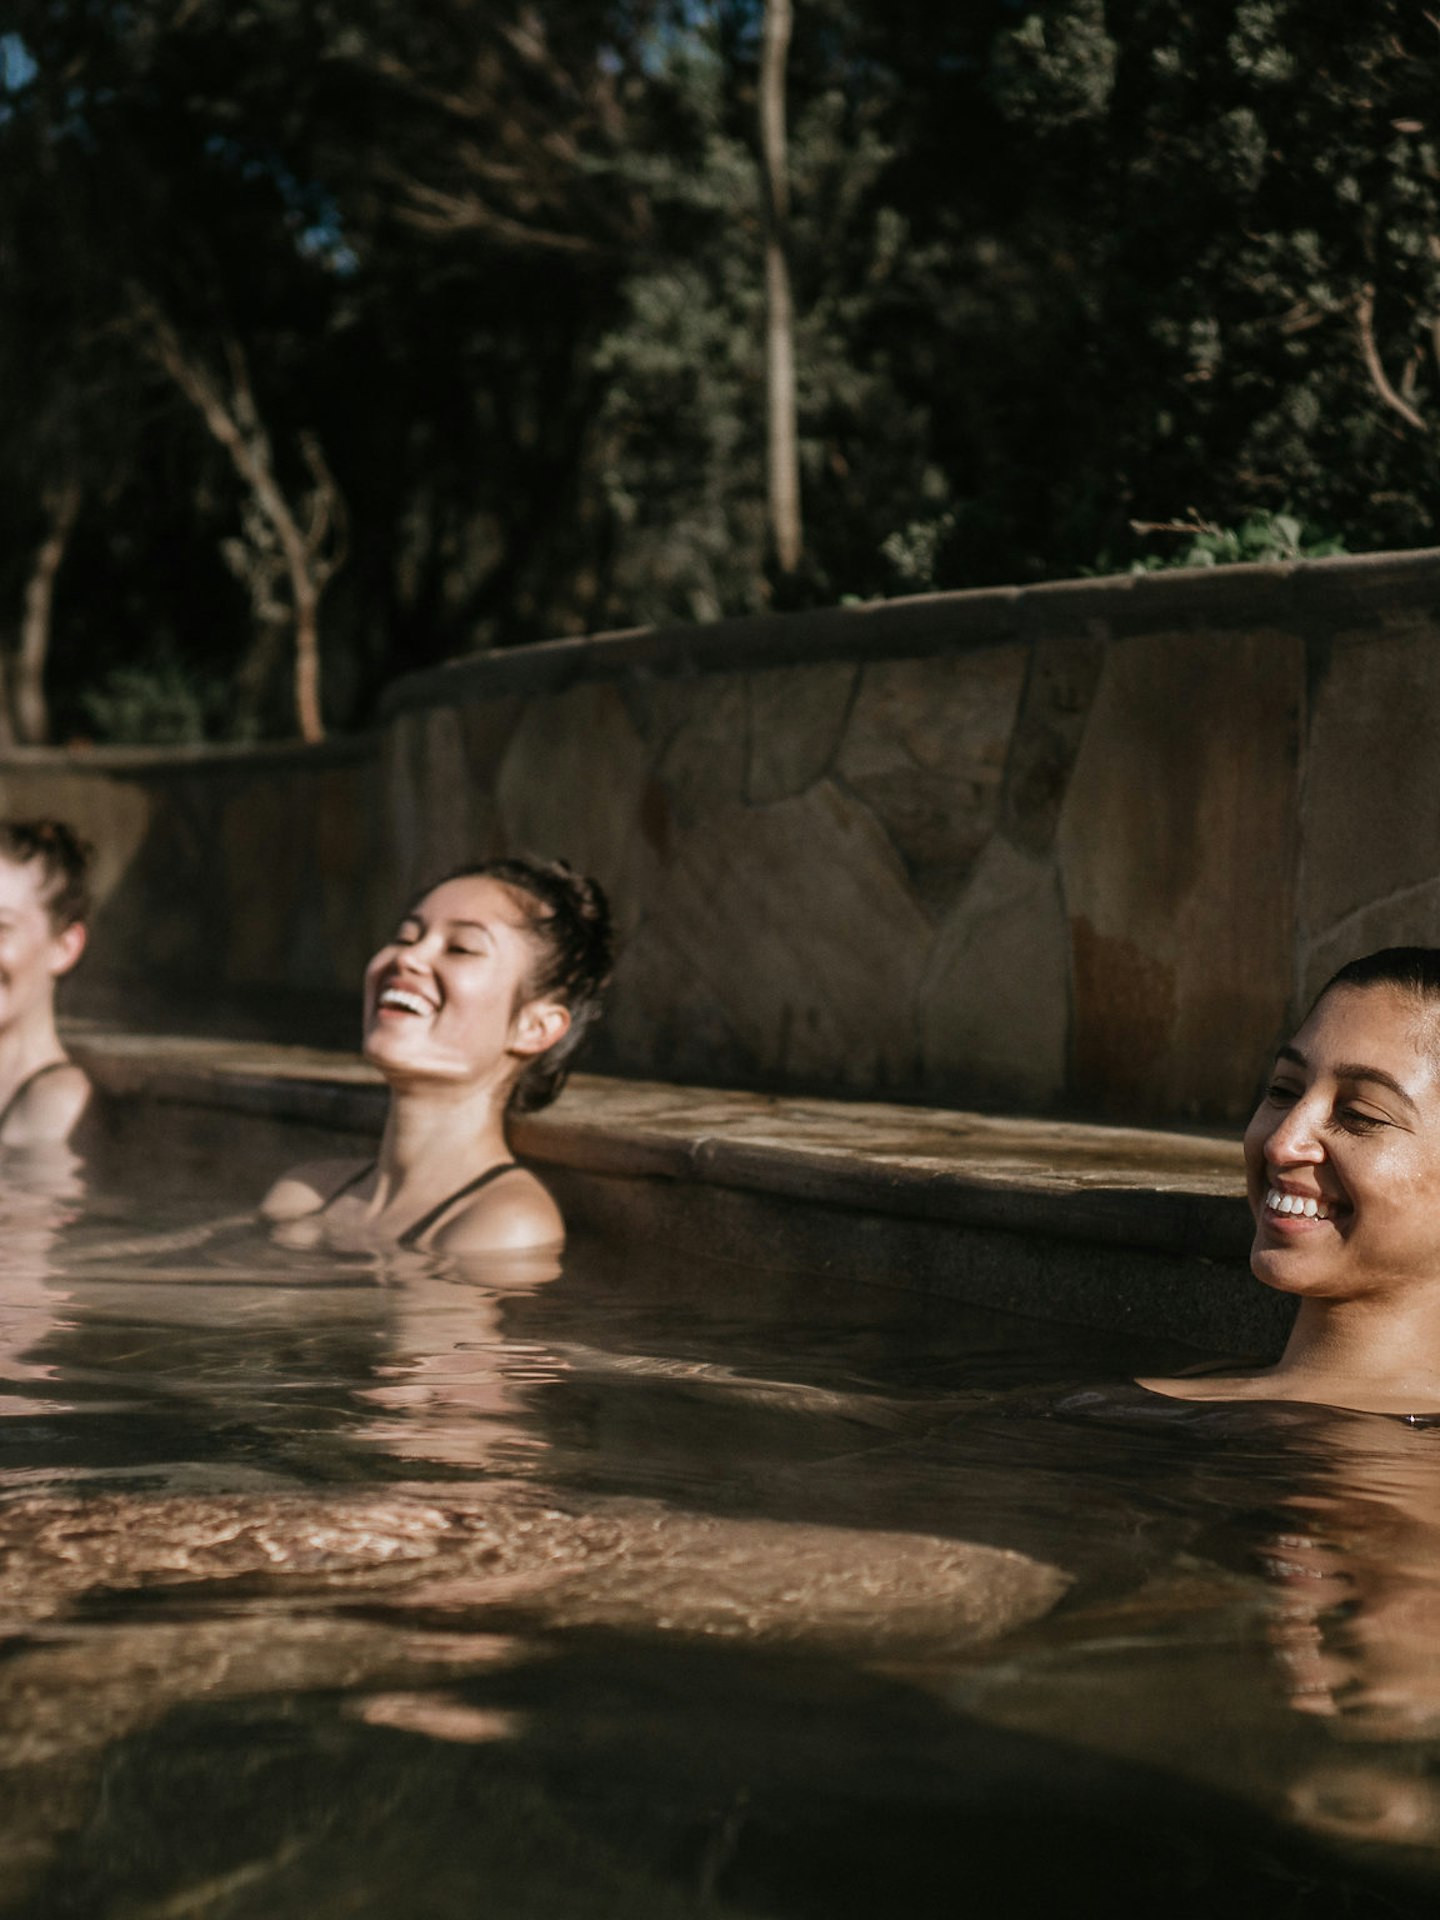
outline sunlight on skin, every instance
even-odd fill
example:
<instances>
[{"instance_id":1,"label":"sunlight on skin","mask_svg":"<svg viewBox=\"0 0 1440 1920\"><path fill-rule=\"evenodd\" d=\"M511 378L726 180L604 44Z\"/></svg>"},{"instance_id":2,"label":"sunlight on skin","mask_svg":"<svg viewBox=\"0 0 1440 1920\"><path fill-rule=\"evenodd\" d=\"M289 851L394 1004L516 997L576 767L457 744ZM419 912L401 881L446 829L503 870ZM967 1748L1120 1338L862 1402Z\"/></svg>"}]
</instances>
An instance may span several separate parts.
<instances>
[{"instance_id":1,"label":"sunlight on skin","mask_svg":"<svg viewBox=\"0 0 1440 1920\"><path fill-rule=\"evenodd\" d=\"M1250 1262L1258 1280L1300 1300L1299 1314L1279 1363L1264 1369L1140 1381L1152 1391L1183 1399L1289 1399L1365 1411L1415 1415L1440 1409L1440 1054L1434 1044L1434 1018L1408 994L1379 985L1331 989L1281 1054L1245 1138L1248 1198L1257 1225Z\"/></svg>"},{"instance_id":2,"label":"sunlight on skin","mask_svg":"<svg viewBox=\"0 0 1440 1920\"><path fill-rule=\"evenodd\" d=\"M51 883L40 857L20 861L0 856L0 1114L0 1146L26 1148L62 1142L68 1138L88 1105L90 1086L79 1066L56 1066L67 1058L55 1029L55 983L75 966L86 945L86 928L80 920L57 929L50 908Z\"/></svg>"},{"instance_id":3,"label":"sunlight on skin","mask_svg":"<svg viewBox=\"0 0 1440 1920\"><path fill-rule=\"evenodd\" d=\"M570 1009L553 996L526 997L537 957L537 939L513 888L485 875L465 875L440 884L417 902L367 968L364 1001L365 1056L385 1077L392 1097L374 1171L362 1161L321 1163L296 1169L273 1186L261 1209L289 1244L374 1245L394 1242L484 1169L510 1162L504 1119L512 1087L525 1066L557 1045L570 1028ZM559 1247L565 1233L559 1213L538 1180L522 1169L510 1172L437 1223L421 1243L443 1253L484 1255Z\"/></svg>"}]
</instances>

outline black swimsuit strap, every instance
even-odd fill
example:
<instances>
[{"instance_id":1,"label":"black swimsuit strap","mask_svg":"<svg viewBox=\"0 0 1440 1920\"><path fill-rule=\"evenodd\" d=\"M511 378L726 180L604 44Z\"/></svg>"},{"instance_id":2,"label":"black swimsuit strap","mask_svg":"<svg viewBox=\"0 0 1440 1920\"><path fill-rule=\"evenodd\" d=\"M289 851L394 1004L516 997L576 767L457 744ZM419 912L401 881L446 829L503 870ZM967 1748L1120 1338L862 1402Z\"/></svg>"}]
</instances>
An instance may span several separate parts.
<instances>
[{"instance_id":1,"label":"black swimsuit strap","mask_svg":"<svg viewBox=\"0 0 1440 1920\"><path fill-rule=\"evenodd\" d=\"M407 1249L415 1249L422 1238L454 1207L502 1175L516 1168L519 1163L512 1160L495 1164L451 1194L432 1208L398 1237L398 1245Z\"/></svg>"},{"instance_id":2,"label":"black swimsuit strap","mask_svg":"<svg viewBox=\"0 0 1440 1920\"><path fill-rule=\"evenodd\" d=\"M16 1088L0 1112L0 1130L2 1130L23 1097L40 1079L53 1072L73 1064L66 1058L46 1063L29 1074Z\"/></svg>"},{"instance_id":3,"label":"black swimsuit strap","mask_svg":"<svg viewBox=\"0 0 1440 1920\"><path fill-rule=\"evenodd\" d=\"M329 1196L318 1210L322 1214L330 1209L339 1198L363 1182L378 1166L378 1161L372 1161L363 1165L355 1174L346 1178Z\"/></svg>"}]
</instances>

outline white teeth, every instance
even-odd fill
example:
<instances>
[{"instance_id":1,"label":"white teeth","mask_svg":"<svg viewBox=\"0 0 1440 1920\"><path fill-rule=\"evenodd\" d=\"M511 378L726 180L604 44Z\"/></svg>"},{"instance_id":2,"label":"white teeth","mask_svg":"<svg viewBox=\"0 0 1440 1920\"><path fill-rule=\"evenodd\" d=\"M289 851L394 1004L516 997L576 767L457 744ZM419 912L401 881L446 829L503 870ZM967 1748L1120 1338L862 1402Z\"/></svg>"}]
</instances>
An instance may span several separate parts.
<instances>
[{"instance_id":1,"label":"white teeth","mask_svg":"<svg viewBox=\"0 0 1440 1920\"><path fill-rule=\"evenodd\" d=\"M1328 1206L1312 1198L1283 1194L1272 1188L1267 1191L1265 1205L1268 1210L1287 1215L1301 1215L1307 1218L1324 1220L1330 1217Z\"/></svg>"},{"instance_id":2,"label":"white teeth","mask_svg":"<svg viewBox=\"0 0 1440 1920\"><path fill-rule=\"evenodd\" d=\"M391 1007L421 1015L428 1014L431 1010L427 1003L419 996L397 987L388 987L380 994L378 1005L386 1007Z\"/></svg>"}]
</instances>

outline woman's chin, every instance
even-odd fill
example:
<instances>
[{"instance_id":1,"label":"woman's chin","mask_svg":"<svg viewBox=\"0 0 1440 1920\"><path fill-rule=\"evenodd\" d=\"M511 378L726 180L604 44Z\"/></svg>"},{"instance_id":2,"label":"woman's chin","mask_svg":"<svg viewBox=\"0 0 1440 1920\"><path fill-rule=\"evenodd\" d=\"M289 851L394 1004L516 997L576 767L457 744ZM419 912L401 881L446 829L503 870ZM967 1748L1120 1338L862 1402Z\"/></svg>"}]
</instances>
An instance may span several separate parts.
<instances>
[{"instance_id":1,"label":"woman's chin","mask_svg":"<svg viewBox=\"0 0 1440 1920\"><path fill-rule=\"evenodd\" d=\"M1333 1272L1332 1263L1320 1256L1321 1249L1304 1245L1276 1245L1267 1239L1263 1228L1257 1233L1250 1255L1251 1271L1255 1278L1275 1291L1331 1298L1344 1293L1343 1280Z\"/></svg>"}]
</instances>

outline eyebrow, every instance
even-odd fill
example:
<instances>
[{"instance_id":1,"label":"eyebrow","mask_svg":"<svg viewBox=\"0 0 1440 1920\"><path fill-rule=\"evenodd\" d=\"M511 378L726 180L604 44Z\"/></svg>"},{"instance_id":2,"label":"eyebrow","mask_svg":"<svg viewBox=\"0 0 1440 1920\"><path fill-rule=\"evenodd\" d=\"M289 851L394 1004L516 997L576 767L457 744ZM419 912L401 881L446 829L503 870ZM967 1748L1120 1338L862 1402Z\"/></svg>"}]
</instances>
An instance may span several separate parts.
<instances>
[{"instance_id":1,"label":"eyebrow","mask_svg":"<svg viewBox=\"0 0 1440 1920\"><path fill-rule=\"evenodd\" d=\"M1416 1103L1399 1081L1381 1069L1358 1063L1340 1063L1333 1070L1335 1079L1355 1081L1367 1081L1382 1085L1399 1097L1413 1111L1418 1111ZM1299 1050L1291 1046L1282 1046L1277 1053L1277 1061L1286 1061L1308 1071L1310 1063Z\"/></svg>"},{"instance_id":2,"label":"eyebrow","mask_svg":"<svg viewBox=\"0 0 1440 1920\"><path fill-rule=\"evenodd\" d=\"M476 931L488 937L493 937L493 927L490 923L467 919L447 919L442 924L450 930L463 929ZM422 925L426 924L418 910L412 910L404 916L398 924L403 927L408 924Z\"/></svg>"}]
</instances>

